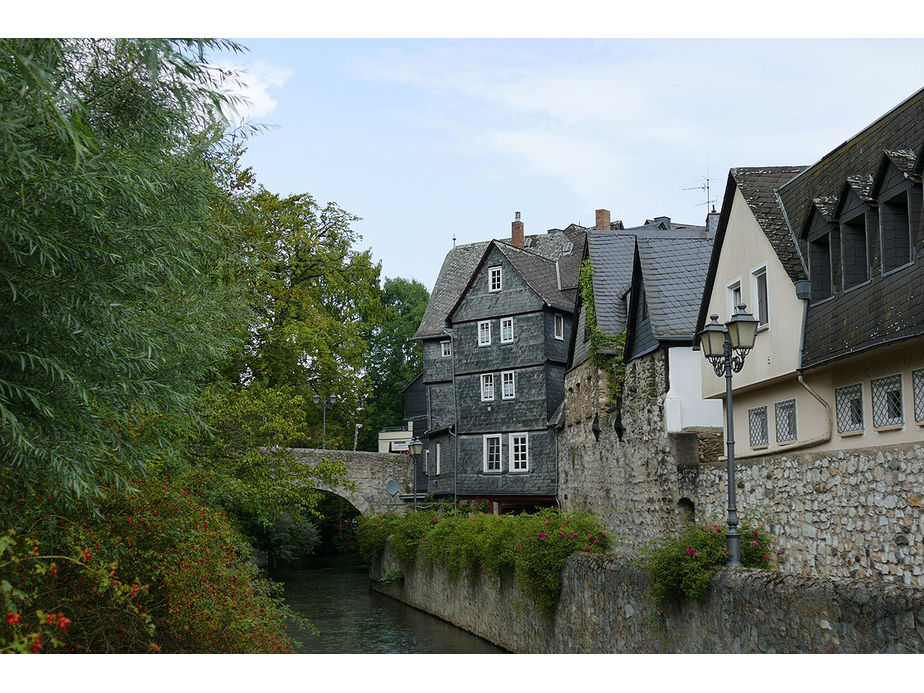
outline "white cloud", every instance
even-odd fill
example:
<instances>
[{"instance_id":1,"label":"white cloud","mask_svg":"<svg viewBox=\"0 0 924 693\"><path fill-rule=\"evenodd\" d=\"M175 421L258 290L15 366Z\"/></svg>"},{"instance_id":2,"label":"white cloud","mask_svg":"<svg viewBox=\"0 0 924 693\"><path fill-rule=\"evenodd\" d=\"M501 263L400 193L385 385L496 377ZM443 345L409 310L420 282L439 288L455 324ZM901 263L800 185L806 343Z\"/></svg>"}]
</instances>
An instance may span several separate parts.
<instances>
[{"instance_id":1,"label":"white cloud","mask_svg":"<svg viewBox=\"0 0 924 693\"><path fill-rule=\"evenodd\" d=\"M237 76L237 82L229 88L229 92L241 100L235 104L234 114L228 114L234 122L240 123L264 117L274 111L279 102L270 95L270 90L282 88L295 71L291 68L274 66L261 60L245 66L225 64L220 67L234 71Z\"/></svg>"}]
</instances>

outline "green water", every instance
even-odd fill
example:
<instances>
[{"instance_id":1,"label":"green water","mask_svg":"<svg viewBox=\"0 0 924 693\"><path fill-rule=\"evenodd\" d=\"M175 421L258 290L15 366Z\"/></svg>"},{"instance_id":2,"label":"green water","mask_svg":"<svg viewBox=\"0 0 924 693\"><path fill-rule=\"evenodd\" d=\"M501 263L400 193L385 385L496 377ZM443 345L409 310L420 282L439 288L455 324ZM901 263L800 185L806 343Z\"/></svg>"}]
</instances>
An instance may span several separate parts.
<instances>
[{"instance_id":1,"label":"green water","mask_svg":"<svg viewBox=\"0 0 924 693\"><path fill-rule=\"evenodd\" d=\"M437 618L370 590L368 567L356 556L322 560L316 567L301 569L284 569L273 571L272 577L284 584L286 602L319 629L320 635L296 629L289 630L303 644L298 652L316 654L399 654L403 653L462 654L487 654L504 652L492 644Z\"/></svg>"}]
</instances>

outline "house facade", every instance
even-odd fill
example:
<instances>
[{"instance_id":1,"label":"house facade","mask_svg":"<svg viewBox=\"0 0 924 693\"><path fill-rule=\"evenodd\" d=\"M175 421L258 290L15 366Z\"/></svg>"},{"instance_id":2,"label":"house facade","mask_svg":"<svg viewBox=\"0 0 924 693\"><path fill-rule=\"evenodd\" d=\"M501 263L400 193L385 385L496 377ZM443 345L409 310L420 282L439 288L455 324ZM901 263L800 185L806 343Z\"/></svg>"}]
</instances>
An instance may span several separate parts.
<instances>
[{"instance_id":1,"label":"house facade","mask_svg":"<svg viewBox=\"0 0 924 693\"><path fill-rule=\"evenodd\" d=\"M738 168L730 172L697 328L701 329L714 315L724 324L739 302L760 322L755 346L733 379L735 456L738 469L739 512L765 512L776 520L783 568L797 572L878 578L924 585L924 381L924 286L921 173L924 138L924 89L809 166ZM701 472L698 490L704 506L721 511L722 471L713 469ZM725 384L702 359L703 396L724 401Z\"/></svg>"},{"instance_id":2,"label":"house facade","mask_svg":"<svg viewBox=\"0 0 924 693\"><path fill-rule=\"evenodd\" d=\"M540 236L525 236L523 222L518 219L512 223L511 238L456 247L446 258L416 336L423 343L424 371L421 381L425 390L428 419L425 460L427 491L438 497L491 502L493 512L508 512L555 504L557 485L557 443L554 423L564 398L563 381L572 326L579 265L584 247L583 230L554 230Z\"/></svg>"}]
</instances>

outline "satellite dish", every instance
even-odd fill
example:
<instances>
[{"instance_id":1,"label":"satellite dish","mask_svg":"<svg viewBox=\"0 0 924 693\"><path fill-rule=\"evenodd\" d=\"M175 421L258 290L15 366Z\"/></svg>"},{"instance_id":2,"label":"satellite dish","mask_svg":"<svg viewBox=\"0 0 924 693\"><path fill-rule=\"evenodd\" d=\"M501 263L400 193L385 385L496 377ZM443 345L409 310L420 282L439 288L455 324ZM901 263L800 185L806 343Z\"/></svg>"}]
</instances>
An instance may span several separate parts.
<instances>
[{"instance_id":1,"label":"satellite dish","mask_svg":"<svg viewBox=\"0 0 924 693\"><path fill-rule=\"evenodd\" d=\"M399 489L398 483L395 480L391 479L386 482L386 489L390 496L394 496L398 493Z\"/></svg>"}]
</instances>

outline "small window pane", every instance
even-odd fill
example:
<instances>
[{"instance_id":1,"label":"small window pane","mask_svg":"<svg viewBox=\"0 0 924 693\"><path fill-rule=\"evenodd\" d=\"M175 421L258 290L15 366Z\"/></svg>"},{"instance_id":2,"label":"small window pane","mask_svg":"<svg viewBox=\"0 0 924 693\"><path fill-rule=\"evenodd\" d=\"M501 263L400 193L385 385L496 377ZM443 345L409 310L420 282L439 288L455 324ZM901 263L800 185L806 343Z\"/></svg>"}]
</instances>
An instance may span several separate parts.
<instances>
[{"instance_id":1,"label":"small window pane","mask_svg":"<svg viewBox=\"0 0 924 693\"><path fill-rule=\"evenodd\" d=\"M775 403L776 433L777 442L793 441L797 439L796 416L796 405L795 398L781 402Z\"/></svg>"},{"instance_id":2,"label":"small window pane","mask_svg":"<svg viewBox=\"0 0 924 693\"><path fill-rule=\"evenodd\" d=\"M876 427L899 425L903 423L902 389L901 374L875 379L871 381L873 412L873 422Z\"/></svg>"},{"instance_id":3,"label":"small window pane","mask_svg":"<svg viewBox=\"0 0 924 693\"><path fill-rule=\"evenodd\" d=\"M762 271L755 275L757 294L757 316L760 325L766 325L769 321L768 302L767 279L766 271Z\"/></svg>"},{"instance_id":4,"label":"small window pane","mask_svg":"<svg viewBox=\"0 0 924 693\"><path fill-rule=\"evenodd\" d=\"M556 314L554 318L554 335L556 339L563 339L563 330L564 332L563 324L563 316Z\"/></svg>"},{"instance_id":5,"label":"small window pane","mask_svg":"<svg viewBox=\"0 0 924 693\"><path fill-rule=\"evenodd\" d=\"M486 436L484 440L484 467L485 471L501 471L501 440L500 436Z\"/></svg>"},{"instance_id":6,"label":"small window pane","mask_svg":"<svg viewBox=\"0 0 924 693\"><path fill-rule=\"evenodd\" d=\"M447 340L441 342L442 353L442 357L447 357L451 356L451 341Z\"/></svg>"},{"instance_id":7,"label":"small window pane","mask_svg":"<svg viewBox=\"0 0 924 693\"><path fill-rule=\"evenodd\" d=\"M832 292L830 245L829 235L826 234L810 243L809 255L811 282L811 300L819 300L830 297Z\"/></svg>"},{"instance_id":8,"label":"small window pane","mask_svg":"<svg viewBox=\"0 0 924 693\"><path fill-rule=\"evenodd\" d=\"M835 389L838 432L843 432L863 431L862 388L861 383Z\"/></svg>"},{"instance_id":9,"label":"small window pane","mask_svg":"<svg viewBox=\"0 0 924 693\"><path fill-rule=\"evenodd\" d=\"M502 267L493 267L489 269L489 291L492 292L500 291L502 288Z\"/></svg>"},{"instance_id":10,"label":"small window pane","mask_svg":"<svg viewBox=\"0 0 924 693\"><path fill-rule=\"evenodd\" d=\"M494 383L493 374L486 374L481 376L481 397L483 401L494 400Z\"/></svg>"},{"instance_id":11,"label":"small window pane","mask_svg":"<svg viewBox=\"0 0 924 693\"><path fill-rule=\"evenodd\" d=\"M915 420L920 422L924 420L924 369L919 369L912 372L913 390Z\"/></svg>"},{"instance_id":12,"label":"small window pane","mask_svg":"<svg viewBox=\"0 0 924 693\"><path fill-rule=\"evenodd\" d=\"M750 443L751 447L768 446L768 411L766 406L753 408L748 410L749 420Z\"/></svg>"},{"instance_id":13,"label":"small window pane","mask_svg":"<svg viewBox=\"0 0 924 693\"><path fill-rule=\"evenodd\" d=\"M504 372L502 375L502 399L513 399L515 396L515 372Z\"/></svg>"},{"instance_id":14,"label":"small window pane","mask_svg":"<svg viewBox=\"0 0 924 693\"><path fill-rule=\"evenodd\" d=\"M491 325L490 321L479 322L479 346L490 345L491 343Z\"/></svg>"},{"instance_id":15,"label":"small window pane","mask_svg":"<svg viewBox=\"0 0 924 693\"><path fill-rule=\"evenodd\" d=\"M850 288L866 281L869 277L867 253L867 240L865 215L860 215L842 225L843 268L844 288Z\"/></svg>"},{"instance_id":16,"label":"small window pane","mask_svg":"<svg viewBox=\"0 0 924 693\"><path fill-rule=\"evenodd\" d=\"M880 216L883 272L887 272L910 262L911 258L910 223L908 197L905 192L880 204Z\"/></svg>"},{"instance_id":17,"label":"small window pane","mask_svg":"<svg viewBox=\"0 0 924 693\"><path fill-rule=\"evenodd\" d=\"M513 341L514 334L513 323L513 318L505 318L501 320L501 343L508 343Z\"/></svg>"},{"instance_id":18,"label":"small window pane","mask_svg":"<svg viewBox=\"0 0 924 693\"><path fill-rule=\"evenodd\" d=\"M510 439L510 449L511 471L528 471L528 443L526 434L511 434Z\"/></svg>"}]
</instances>

